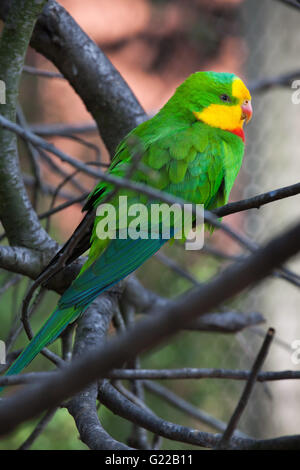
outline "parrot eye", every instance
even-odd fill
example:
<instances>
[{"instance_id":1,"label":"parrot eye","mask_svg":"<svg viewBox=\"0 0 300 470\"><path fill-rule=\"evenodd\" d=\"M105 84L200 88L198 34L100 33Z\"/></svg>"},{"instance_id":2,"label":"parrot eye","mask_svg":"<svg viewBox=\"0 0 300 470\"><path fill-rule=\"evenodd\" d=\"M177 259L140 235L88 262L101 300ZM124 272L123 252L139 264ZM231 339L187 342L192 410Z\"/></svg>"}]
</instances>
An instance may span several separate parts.
<instances>
[{"instance_id":1,"label":"parrot eye","mask_svg":"<svg viewBox=\"0 0 300 470\"><path fill-rule=\"evenodd\" d=\"M221 100L225 102L231 102L231 101L230 97L226 94L222 94L220 97Z\"/></svg>"}]
</instances>

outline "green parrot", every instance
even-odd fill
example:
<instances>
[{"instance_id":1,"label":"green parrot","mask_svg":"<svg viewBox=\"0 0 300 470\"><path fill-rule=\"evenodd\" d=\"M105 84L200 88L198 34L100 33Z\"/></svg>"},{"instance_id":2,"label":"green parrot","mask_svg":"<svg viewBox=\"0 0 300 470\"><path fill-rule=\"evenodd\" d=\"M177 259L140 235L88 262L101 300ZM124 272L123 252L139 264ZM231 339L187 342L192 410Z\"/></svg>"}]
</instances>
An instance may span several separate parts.
<instances>
[{"instance_id":1,"label":"green parrot","mask_svg":"<svg viewBox=\"0 0 300 470\"><path fill-rule=\"evenodd\" d=\"M202 204L208 210L227 203L229 195L242 163L244 151L244 138L243 123L249 121L252 115L251 98L250 93L240 78L231 73L197 72L188 77L177 89L174 94L159 112L149 120L136 127L120 142L108 171L113 175L119 177L126 177L136 152L141 152L141 164L136 167L131 176L132 181L141 182L195 204ZM60 298L57 307L50 317L7 371L6 375L16 374L26 367L43 348L54 341L70 323L75 321L98 295L129 275L160 249L167 240L160 236L155 239L131 238L124 238L120 236L113 238L99 236L99 222L103 221L103 216L97 212L89 242L89 255L78 276ZM115 208L119 203L120 195L127 196L128 205L138 202L149 205L149 200L142 194L126 189L121 189L116 193L111 183L100 182L91 193L83 210L89 212L101 209L101 205L108 195L112 195L110 202ZM118 219L118 229L124 229ZM171 230L170 237L175 234Z\"/></svg>"}]
</instances>

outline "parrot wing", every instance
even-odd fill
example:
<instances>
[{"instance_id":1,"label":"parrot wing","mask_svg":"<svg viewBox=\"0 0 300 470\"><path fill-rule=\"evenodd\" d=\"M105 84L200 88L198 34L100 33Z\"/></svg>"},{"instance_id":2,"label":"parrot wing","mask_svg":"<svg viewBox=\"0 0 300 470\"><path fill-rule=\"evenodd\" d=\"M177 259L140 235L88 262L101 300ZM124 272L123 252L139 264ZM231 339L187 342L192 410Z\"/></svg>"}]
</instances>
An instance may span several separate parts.
<instances>
[{"instance_id":1,"label":"parrot wing","mask_svg":"<svg viewBox=\"0 0 300 470\"><path fill-rule=\"evenodd\" d=\"M209 207L218 202L226 200L227 174L225 164L233 158L229 145L224 144L222 137L202 123L197 123L173 135L159 139L145 150L142 161L152 173L144 173L153 186L192 202ZM65 309L75 305L81 307L89 303L102 292L130 274L161 248L167 239L127 239L99 240L94 227L90 259L82 272L63 295L59 303L60 308ZM117 154L117 159L113 162L111 171L121 176L131 159L129 147L123 143ZM94 207L97 196L97 204L101 204L101 200L104 194L111 190L110 185L106 183L102 183L95 188L89 203L94 199ZM131 193L128 204L143 200L143 195ZM141 171L132 178L140 181ZM117 205L117 198L110 201ZM119 190L123 193L128 194L128 190ZM235 172L229 169L230 176ZM96 216L95 227L98 219Z\"/></svg>"}]
</instances>

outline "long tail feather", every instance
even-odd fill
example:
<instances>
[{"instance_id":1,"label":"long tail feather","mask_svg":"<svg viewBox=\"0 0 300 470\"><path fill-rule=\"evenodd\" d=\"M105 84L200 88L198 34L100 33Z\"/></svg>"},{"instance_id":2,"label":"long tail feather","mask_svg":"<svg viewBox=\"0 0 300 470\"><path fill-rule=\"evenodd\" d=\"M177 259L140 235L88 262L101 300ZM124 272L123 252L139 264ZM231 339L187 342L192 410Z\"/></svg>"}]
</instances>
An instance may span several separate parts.
<instances>
[{"instance_id":1,"label":"long tail feather","mask_svg":"<svg viewBox=\"0 0 300 470\"><path fill-rule=\"evenodd\" d=\"M58 308L55 310L46 322L11 366L6 372L5 375L10 375L17 374L23 370L45 346L53 342L66 327L66 326L73 321L82 313L83 309L78 310L73 307L62 310Z\"/></svg>"},{"instance_id":2,"label":"long tail feather","mask_svg":"<svg viewBox=\"0 0 300 470\"><path fill-rule=\"evenodd\" d=\"M21 372L34 358L41 350L56 339L69 323L73 322L89 305L100 293L106 290L135 270L147 259L153 255L168 240L162 239L145 240L141 239L134 240L130 239L115 239L110 244L102 256L95 261L89 268L77 277L77 278L65 292L61 298L57 308L52 314L44 325L16 360L7 371L5 375L12 375Z\"/></svg>"}]
</instances>

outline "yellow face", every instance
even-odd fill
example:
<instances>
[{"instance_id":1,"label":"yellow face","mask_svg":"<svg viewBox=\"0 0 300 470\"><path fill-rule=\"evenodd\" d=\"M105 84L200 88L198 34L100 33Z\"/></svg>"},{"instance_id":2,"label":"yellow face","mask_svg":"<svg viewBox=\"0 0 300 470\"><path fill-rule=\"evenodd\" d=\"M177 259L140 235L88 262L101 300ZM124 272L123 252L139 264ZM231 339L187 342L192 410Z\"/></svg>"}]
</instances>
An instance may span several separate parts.
<instances>
[{"instance_id":1,"label":"yellow face","mask_svg":"<svg viewBox=\"0 0 300 470\"><path fill-rule=\"evenodd\" d=\"M251 100L251 96L249 91L241 79L238 78L233 81L232 88L232 97L236 98L237 104L224 103L220 102L220 104L211 104L201 112L194 112L195 117L200 120L213 127L231 131L243 128L244 121L248 122L251 118L252 114Z\"/></svg>"}]
</instances>

